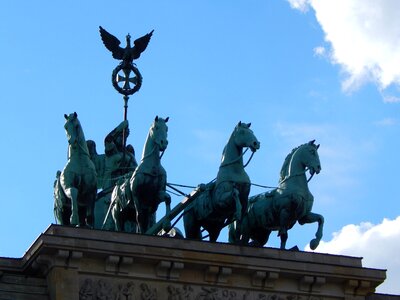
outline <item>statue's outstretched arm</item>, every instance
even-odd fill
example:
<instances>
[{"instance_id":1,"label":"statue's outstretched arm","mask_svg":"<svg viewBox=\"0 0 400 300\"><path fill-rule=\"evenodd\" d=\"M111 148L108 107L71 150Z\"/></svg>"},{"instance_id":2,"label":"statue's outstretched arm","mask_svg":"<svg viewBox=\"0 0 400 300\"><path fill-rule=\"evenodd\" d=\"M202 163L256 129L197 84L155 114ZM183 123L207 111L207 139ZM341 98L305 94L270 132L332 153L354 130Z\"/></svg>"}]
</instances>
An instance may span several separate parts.
<instances>
[{"instance_id":1,"label":"statue's outstretched arm","mask_svg":"<svg viewBox=\"0 0 400 300\"><path fill-rule=\"evenodd\" d=\"M118 135L122 134L123 130L127 129L129 127L129 123L128 120L124 120L114 129L107 135L105 139L105 143L108 143L113 141Z\"/></svg>"}]
</instances>

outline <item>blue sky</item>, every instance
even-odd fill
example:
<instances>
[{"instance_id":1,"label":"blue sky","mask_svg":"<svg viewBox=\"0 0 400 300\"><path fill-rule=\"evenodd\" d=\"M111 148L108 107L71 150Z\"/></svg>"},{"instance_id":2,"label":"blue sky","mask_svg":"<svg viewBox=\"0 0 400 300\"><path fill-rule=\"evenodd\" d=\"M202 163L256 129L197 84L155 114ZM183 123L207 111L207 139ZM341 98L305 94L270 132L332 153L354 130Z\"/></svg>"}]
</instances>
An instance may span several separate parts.
<instances>
[{"instance_id":1,"label":"blue sky","mask_svg":"<svg viewBox=\"0 0 400 300\"><path fill-rule=\"evenodd\" d=\"M38 235L54 222L53 209L53 183L56 171L63 168L67 159L67 141L63 126L65 113L77 112L87 138L96 141L99 153L103 153L103 137L123 119L123 99L111 86L111 73L118 63L103 45L98 32L99 24L122 40L128 32L134 39L154 29L154 34L147 49L136 63L143 76L142 89L130 99L128 114L131 132L128 142L134 146L139 157L150 125L155 116L169 117L169 146L162 160L170 182L191 185L208 182L216 176L223 148L237 121L252 122L252 127L262 146L246 169L253 183L273 186L277 184L280 168L286 155L296 146L314 139L321 144L319 152L323 171L309 182L315 199L313 211L325 216L324 244L316 250L364 257L364 265L388 270L388 280L378 291L400 293L394 282L399 278L400 261L386 260L399 252L400 220L398 184L400 120L399 109L400 57L398 19L392 12L400 8L398 2L386 0L319 1L315 0L233 1L124 1L112 5L105 1L66 1L60 2L2 1L0 5L0 34L1 48L0 63L2 144L0 155L3 216L0 220L0 256L21 257ZM289 234L288 246L298 245L303 250L315 233L316 225L296 226ZM370 249L373 243L385 244L389 252L381 259ZM272 234L268 246L277 247L280 241ZM265 190L253 187L251 191L252 196ZM173 205L181 201L179 197L173 196ZM220 241L226 241L226 233L221 233ZM348 238L349 230L356 234ZM377 239L370 240L372 232Z\"/></svg>"}]
</instances>

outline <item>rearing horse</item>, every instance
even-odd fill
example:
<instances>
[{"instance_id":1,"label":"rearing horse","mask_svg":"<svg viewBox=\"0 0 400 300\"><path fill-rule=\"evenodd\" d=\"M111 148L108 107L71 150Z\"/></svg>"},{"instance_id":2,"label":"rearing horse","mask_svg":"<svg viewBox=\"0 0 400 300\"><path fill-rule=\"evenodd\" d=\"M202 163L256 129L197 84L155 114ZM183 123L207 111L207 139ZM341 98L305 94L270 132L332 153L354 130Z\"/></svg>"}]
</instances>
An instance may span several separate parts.
<instances>
[{"instance_id":1,"label":"rearing horse","mask_svg":"<svg viewBox=\"0 0 400 300\"><path fill-rule=\"evenodd\" d=\"M130 177L120 185L116 185L112 193L110 208L113 218L116 231L126 231L125 222L130 221L134 223L136 232L141 233L145 233L155 222L156 218L155 214L158 207L161 202L165 202L166 206L166 214L169 214L171 200L170 196L166 191L166 187L167 177L165 169L161 166L161 158L168 145L167 134L168 130L167 123L169 118L164 119L157 116L150 128L144 147L141 162Z\"/></svg>"},{"instance_id":2,"label":"rearing horse","mask_svg":"<svg viewBox=\"0 0 400 300\"><path fill-rule=\"evenodd\" d=\"M321 172L321 166L318 153L319 145L315 145L314 141L309 142L293 149L284 162L280 174L280 179L278 188L268 192L254 196L249 198L249 205L247 213L243 219L241 230L241 237L240 241L236 240L237 235L233 234L234 229L230 227L230 242L248 244L249 240L252 240L251 244L257 246L262 246L267 243L269 236L272 231L277 230L281 240L280 248L285 249L289 229L297 222L301 225L308 223L318 222L318 228L314 239L310 241L310 248L314 250L318 245L322 237L324 219L322 215L311 212L314 200L314 198L308 188L308 181L306 177L307 169L312 176Z\"/></svg>"},{"instance_id":3,"label":"rearing horse","mask_svg":"<svg viewBox=\"0 0 400 300\"><path fill-rule=\"evenodd\" d=\"M94 221L94 204L96 199L97 187L97 177L95 167L89 156L89 152L87 146L84 134L76 112L69 115L64 115L66 121L64 126L68 140L68 161L60 175L59 182L66 199L62 199L61 208L59 201L55 203L55 208L59 213L56 215L61 216L58 221L63 225L73 225L93 227Z\"/></svg>"},{"instance_id":4,"label":"rearing horse","mask_svg":"<svg viewBox=\"0 0 400 300\"><path fill-rule=\"evenodd\" d=\"M211 184L206 191L202 192L184 212L184 225L186 238L198 239L202 240L201 227L208 231L210 241L216 241L222 229L228 224L236 220L240 223L243 215L247 208L248 197L250 190L250 179L244 169L243 158L243 148L247 147L251 149L253 153L260 148L260 144L253 132L250 128L250 124L239 122L233 131L223 151L221 164L219 170L215 183Z\"/></svg>"}]
</instances>

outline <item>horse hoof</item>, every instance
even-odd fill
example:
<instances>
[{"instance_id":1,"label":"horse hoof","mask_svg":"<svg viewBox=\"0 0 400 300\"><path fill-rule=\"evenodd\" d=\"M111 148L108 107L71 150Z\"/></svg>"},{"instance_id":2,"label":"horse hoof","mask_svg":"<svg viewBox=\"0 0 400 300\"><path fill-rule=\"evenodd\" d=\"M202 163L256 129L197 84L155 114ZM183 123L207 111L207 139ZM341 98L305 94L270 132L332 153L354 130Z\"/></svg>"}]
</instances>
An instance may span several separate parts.
<instances>
[{"instance_id":1,"label":"horse hoof","mask_svg":"<svg viewBox=\"0 0 400 300\"><path fill-rule=\"evenodd\" d=\"M313 251L314 250L318 247L319 243L319 240L318 239L314 239L310 241L310 247Z\"/></svg>"}]
</instances>

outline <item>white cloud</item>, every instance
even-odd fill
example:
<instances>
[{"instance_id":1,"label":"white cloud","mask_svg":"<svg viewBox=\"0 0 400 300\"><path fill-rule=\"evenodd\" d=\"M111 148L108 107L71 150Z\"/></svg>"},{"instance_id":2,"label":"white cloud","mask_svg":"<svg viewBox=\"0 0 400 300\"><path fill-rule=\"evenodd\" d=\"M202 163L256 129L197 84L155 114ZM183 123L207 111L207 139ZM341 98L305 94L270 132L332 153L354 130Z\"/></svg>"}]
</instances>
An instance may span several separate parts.
<instances>
[{"instance_id":1,"label":"white cloud","mask_svg":"<svg viewBox=\"0 0 400 300\"><path fill-rule=\"evenodd\" d=\"M330 130L330 127L319 124L297 123L283 122L276 122L274 126L278 134L287 139L296 143L300 143L301 144L307 142L325 134L327 130Z\"/></svg>"},{"instance_id":2,"label":"white cloud","mask_svg":"<svg viewBox=\"0 0 400 300\"><path fill-rule=\"evenodd\" d=\"M393 294L400 294L400 258L399 254L400 250L400 216L393 220L385 219L379 224L375 225L368 222L357 225L352 224L344 226L339 232L334 233L332 239L327 242L322 241L317 249L317 252L363 257L363 266L372 268L387 269L387 278L384 283L377 288L377 292ZM310 251L309 245L305 250Z\"/></svg>"},{"instance_id":3,"label":"white cloud","mask_svg":"<svg viewBox=\"0 0 400 300\"><path fill-rule=\"evenodd\" d=\"M309 11L308 10L309 6L308 4L308 0L288 0L292 8L297 9L303 12Z\"/></svg>"},{"instance_id":4,"label":"white cloud","mask_svg":"<svg viewBox=\"0 0 400 300\"><path fill-rule=\"evenodd\" d=\"M326 49L324 47L320 46L319 46L317 47L316 47L313 49L314 53L314 55L320 57L324 57L326 54Z\"/></svg>"},{"instance_id":5,"label":"white cloud","mask_svg":"<svg viewBox=\"0 0 400 300\"><path fill-rule=\"evenodd\" d=\"M304 12L311 7L315 12L316 17L325 34L325 40L330 44L330 58L332 63L340 65L345 76L342 85L343 91L350 92L357 89L367 82L373 82L377 84L380 90L384 90L391 84L400 85L400 18L397 17L400 10L400 1L396 0L339 0L333 1L311 0L287 0L293 8ZM386 97L386 102L397 102L397 98L393 97Z\"/></svg>"},{"instance_id":6,"label":"white cloud","mask_svg":"<svg viewBox=\"0 0 400 300\"><path fill-rule=\"evenodd\" d=\"M387 103L399 103L400 101L400 97L399 97L392 95L383 95L384 102Z\"/></svg>"},{"instance_id":7,"label":"white cloud","mask_svg":"<svg viewBox=\"0 0 400 300\"><path fill-rule=\"evenodd\" d=\"M375 121L375 125L384 127L393 126L397 124L397 120L393 118L385 118L383 119L376 122Z\"/></svg>"}]
</instances>

